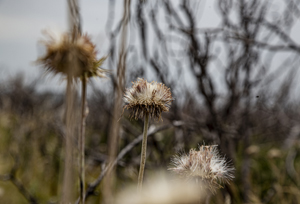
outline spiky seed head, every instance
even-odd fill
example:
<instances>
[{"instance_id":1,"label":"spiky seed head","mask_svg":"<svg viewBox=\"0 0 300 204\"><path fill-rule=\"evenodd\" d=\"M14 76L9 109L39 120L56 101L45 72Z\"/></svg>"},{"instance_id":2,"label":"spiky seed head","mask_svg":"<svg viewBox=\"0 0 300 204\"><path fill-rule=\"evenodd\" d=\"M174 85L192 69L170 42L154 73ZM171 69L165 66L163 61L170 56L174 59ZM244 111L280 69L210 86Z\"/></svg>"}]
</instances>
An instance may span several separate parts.
<instances>
[{"instance_id":1,"label":"spiky seed head","mask_svg":"<svg viewBox=\"0 0 300 204\"><path fill-rule=\"evenodd\" d=\"M123 108L131 111L131 117L134 117L135 119L142 118L147 112L152 117L157 118L159 121L162 112L168 112L173 99L171 93L170 88L167 88L163 83L158 83L154 81L150 83L147 80L140 78L135 82L133 82L133 86L129 89L126 89L124 96L124 100L126 104Z\"/></svg>"},{"instance_id":2,"label":"spiky seed head","mask_svg":"<svg viewBox=\"0 0 300 204\"><path fill-rule=\"evenodd\" d=\"M172 159L172 167L168 169L171 170L178 174L184 178L188 179L195 179L200 182L202 182L202 186L206 187L213 192L217 189L223 187L218 183L227 183L234 178L233 174L235 169L226 161L225 157L221 157L217 149L217 145L207 146L200 146L198 151L194 149L190 150L189 154L175 155Z\"/></svg>"},{"instance_id":3,"label":"spiky seed head","mask_svg":"<svg viewBox=\"0 0 300 204\"><path fill-rule=\"evenodd\" d=\"M46 49L46 54L38 59L37 62L45 67L47 71L56 73L60 73L74 77L82 78L83 77L92 77L94 76L105 77L106 71L100 67L106 58L105 57L98 60L96 57L97 52L96 51L95 46L91 41L88 35L79 35L73 39L69 33L54 34L49 31L44 33L48 39L41 42L45 45Z\"/></svg>"}]
</instances>

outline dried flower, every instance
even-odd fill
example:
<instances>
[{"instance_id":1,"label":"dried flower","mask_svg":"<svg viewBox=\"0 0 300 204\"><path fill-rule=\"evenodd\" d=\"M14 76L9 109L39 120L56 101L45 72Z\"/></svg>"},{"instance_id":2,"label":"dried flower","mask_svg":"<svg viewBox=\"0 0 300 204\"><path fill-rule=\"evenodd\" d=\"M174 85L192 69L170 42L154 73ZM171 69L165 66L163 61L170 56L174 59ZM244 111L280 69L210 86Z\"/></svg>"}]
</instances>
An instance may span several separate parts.
<instances>
[{"instance_id":1,"label":"dried flower","mask_svg":"<svg viewBox=\"0 0 300 204\"><path fill-rule=\"evenodd\" d=\"M49 31L44 33L48 39L41 42L46 46L46 54L42 57L37 60L38 63L44 65L47 71L51 71L55 73L61 73L75 77L92 77L94 76L105 77L105 70L100 68L100 67L106 58L105 57L98 60L96 58L96 52L95 45L91 41L88 35L79 35L73 39L69 33L63 33L59 34L51 33ZM74 67L74 61L77 64Z\"/></svg>"},{"instance_id":2,"label":"dried flower","mask_svg":"<svg viewBox=\"0 0 300 204\"><path fill-rule=\"evenodd\" d=\"M217 189L222 187L219 182L227 183L234 178L233 171L234 173L234 168L227 163L225 158L220 156L217 149L217 145L210 146L200 146L198 151L191 149L188 155L184 154L185 155L177 155L173 157L172 161L173 167L168 169L175 172L181 176L190 179L194 178L201 182L205 184L201 186L205 186L213 192Z\"/></svg>"},{"instance_id":3,"label":"dried flower","mask_svg":"<svg viewBox=\"0 0 300 204\"><path fill-rule=\"evenodd\" d=\"M137 82L133 82L132 88L126 90L124 97L125 104L124 109L130 110L132 113L131 117L137 118L141 118L148 113L152 117L159 119L161 118L161 112L168 112L173 99L171 93L170 88L167 88L164 84L155 82L148 83L145 79L138 78Z\"/></svg>"}]
</instances>

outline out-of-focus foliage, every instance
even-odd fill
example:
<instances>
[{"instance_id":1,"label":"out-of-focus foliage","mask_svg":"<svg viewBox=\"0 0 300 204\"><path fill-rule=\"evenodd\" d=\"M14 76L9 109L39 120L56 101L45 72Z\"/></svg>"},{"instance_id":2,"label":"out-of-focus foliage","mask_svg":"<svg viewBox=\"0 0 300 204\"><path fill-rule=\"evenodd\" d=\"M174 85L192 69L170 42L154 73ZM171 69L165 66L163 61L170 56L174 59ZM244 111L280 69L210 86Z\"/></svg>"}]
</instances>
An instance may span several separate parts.
<instances>
[{"instance_id":1,"label":"out-of-focus foliage","mask_svg":"<svg viewBox=\"0 0 300 204\"><path fill-rule=\"evenodd\" d=\"M63 147L63 96L51 93L39 93L35 91L34 86L23 86L21 78L14 80L8 81L1 85L1 112L0 116L1 126L1 182L1 202L6 203L27 203L22 194L8 179L9 174L13 174L19 183L21 182L25 189L41 203L49 201L57 202L60 194L60 182L62 178ZM286 126L298 118L298 112L291 110L297 110L293 105L284 109L264 106L263 115L259 109L262 104L257 103L257 107L249 114L253 124L253 134L250 138L251 144L246 150L242 140L237 142L237 146L232 150L236 155L233 159L236 170L235 177L231 185L227 185L213 197L212 203L222 203L231 196L234 203L242 203L243 179L241 170L244 164L245 153L251 162L249 178L251 187L250 194L250 203L297 203L299 199L299 184L300 158L298 153L300 145L299 141L293 140L290 144L289 137L299 130ZM207 126L199 127L192 117L187 117L193 110L204 111L198 106L193 106L190 102L189 110L184 111L182 119L187 125L169 129L158 133L148 138L148 154L146 169L146 175L159 169L168 169L171 157L180 149L187 150L195 147L203 142L214 143L201 130L209 130ZM94 181L101 172L101 166L107 158L107 133L109 125L110 109L109 98L102 96L100 91L95 90L95 95L89 98L90 112L87 123L87 143L86 147L87 169L87 183ZM136 183L139 165L140 153L140 146L138 145L118 163L117 172L118 180L115 187L120 190L128 183ZM120 140L120 150L143 132L141 121L130 121L126 119L127 113L122 122L124 128ZM101 197L91 196L87 203L95 203ZM175 114L173 110L163 122L169 123L171 117ZM286 118L280 122L281 118L273 116L282 114ZM101 191L97 187L96 191L101 195ZM73 148L77 148L75 143Z\"/></svg>"}]
</instances>

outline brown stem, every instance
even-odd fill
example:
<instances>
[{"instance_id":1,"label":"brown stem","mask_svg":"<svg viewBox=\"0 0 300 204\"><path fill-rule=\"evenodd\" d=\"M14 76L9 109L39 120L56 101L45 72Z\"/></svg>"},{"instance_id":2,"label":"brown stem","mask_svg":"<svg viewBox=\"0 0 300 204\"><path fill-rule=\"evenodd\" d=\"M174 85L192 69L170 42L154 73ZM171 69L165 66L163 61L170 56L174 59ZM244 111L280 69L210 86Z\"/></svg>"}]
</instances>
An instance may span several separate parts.
<instances>
[{"instance_id":1,"label":"brown stem","mask_svg":"<svg viewBox=\"0 0 300 204\"><path fill-rule=\"evenodd\" d=\"M74 184L73 171L73 144L74 124L75 120L74 115L75 88L73 82L74 78L74 73L78 71L78 61L69 55L68 61L70 62L67 68L67 79L66 102L66 112L65 116L66 121L65 150L65 163L63 183L62 196L62 203L69 203L72 201ZM69 21L69 30L72 35L72 39L73 43L76 38L81 32L80 20L78 0L67 0Z\"/></svg>"},{"instance_id":2,"label":"brown stem","mask_svg":"<svg viewBox=\"0 0 300 204\"><path fill-rule=\"evenodd\" d=\"M87 109L86 96L86 89L87 79L85 75L82 80L82 92L81 111L81 125L80 130L81 128L80 134L81 132L79 139L79 149L80 153L79 158L79 165L80 167L79 171L80 175L80 202L83 204L85 203L84 197L85 193L85 153L84 155L85 149L85 136L86 118L88 113Z\"/></svg>"},{"instance_id":3,"label":"brown stem","mask_svg":"<svg viewBox=\"0 0 300 204\"><path fill-rule=\"evenodd\" d=\"M72 196L73 178L72 180L73 174L73 149L72 145L73 131L73 120L74 92L73 81L72 76L68 75L67 78L66 102L66 115L65 113L66 121L66 125L65 146L65 164L64 171L63 188L62 203L67 203L71 202Z\"/></svg>"},{"instance_id":4,"label":"brown stem","mask_svg":"<svg viewBox=\"0 0 300 204\"><path fill-rule=\"evenodd\" d=\"M143 139L142 143L142 147L141 158L139 174L138 181L138 190L141 191L142 189L143 178L145 165L146 161L146 157L147 141L147 135L149 120L149 113L146 113L144 121Z\"/></svg>"},{"instance_id":5,"label":"brown stem","mask_svg":"<svg viewBox=\"0 0 300 204\"><path fill-rule=\"evenodd\" d=\"M124 8L123 21L122 28L120 49L118 66L117 71L117 77L115 87L115 103L114 105L112 121L109 133L109 140L108 147L109 147L108 151L109 159L108 161L109 165L115 160L117 154L119 135L120 126L118 118L122 110L122 94L124 90L125 82L126 58L126 47L127 43L128 25L130 14L130 4L131 0L124 0ZM112 188L114 181L115 177L115 169L112 169L108 174L104 182L103 193L103 199L102 203L107 204L113 203L113 192Z\"/></svg>"}]
</instances>

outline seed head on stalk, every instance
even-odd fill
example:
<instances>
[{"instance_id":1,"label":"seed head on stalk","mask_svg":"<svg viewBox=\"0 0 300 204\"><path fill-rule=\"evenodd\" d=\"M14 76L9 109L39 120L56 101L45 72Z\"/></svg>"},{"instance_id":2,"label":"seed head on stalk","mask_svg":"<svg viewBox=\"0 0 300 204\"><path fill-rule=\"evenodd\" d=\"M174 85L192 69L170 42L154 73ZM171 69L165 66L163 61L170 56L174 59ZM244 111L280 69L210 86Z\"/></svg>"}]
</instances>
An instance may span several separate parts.
<instances>
[{"instance_id":1,"label":"seed head on stalk","mask_svg":"<svg viewBox=\"0 0 300 204\"><path fill-rule=\"evenodd\" d=\"M131 117L134 117L136 119L144 117L144 125L142 146L140 167L138 179L138 190L141 191L142 189L143 177L146 160L147 136L148 127L149 121L149 117L153 117L159 120L161 117L161 113L169 111L170 106L173 99L171 93L170 89L165 86L164 84L155 82L148 83L145 79L138 78L137 82L133 82L133 86L129 89L127 89L124 95L124 100L126 104L124 107L123 112L125 108L131 111Z\"/></svg>"},{"instance_id":2,"label":"seed head on stalk","mask_svg":"<svg viewBox=\"0 0 300 204\"><path fill-rule=\"evenodd\" d=\"M171 93L170 88L167 88L164 84L155 82L148 83L147 80L140 78L135 82L133 82L133 86L129 89L127 89L124 95L124 100L126 104L123 108L131 111L131 117L136 119L144 117L148 112L151 117L157 118L159 121L162 112L168 112L171 105L173 99Z\"/></svg>"},{"instance_id":3,"label":"seed head on stalk","mask_svg":"<svg viewBox=\"0 0 300 204\"><path fill-rule=\"evenodd\" d=\"M171 170L178 174L182 177L188 180L193 179L197 179L197 181L201 182L201 186L205 187L213 192L217 189L223 187L218 183L227 183L234 178L234 167L227 163L225 157L221 157L217 149L217 145L207 146L200 146L198 151L194 149L190 150L189 154L175 155L172 159L172 165L174 166L168 169Z\"/></svg>"},{"instance_id":4,"label":"seed head on stalk","mask_svg":"<svg viewBox=\"0 0 300 204\"><path fill-rule=\"evenodd\" d=\"M100 68L106 58L106 56L98 60L96 56L97 53L94 45L91 41L88 35L82 35L78 32L76 36L69 33L54 34L56 33L46 32L45 33L47 40L42 41L46 48L46 54L38 59L37 63L43 66L48 72L52 72L55 74L60 73L67 76L67 89L66 93L67 99L67 103L66 114L67 120L66 124L67 128L71 130L70 126L72 125L71 121L73 117L72 109L73 103L73 94L74 90L72 88L73 81L80 79L82 83L81 117L80 133L78 141L79 151L79 159L80 189L80 200L82 204L84 204L85 186L85 161L84 157L85 141L85 133L86 119L88 112L86 97L87 82L90 77L105 77L106 70ZM72 161L71 156L71 143L72 143L70 133L67 138L66 155L69 155L67 161ZM66 162L67 168L71 169ZM68 187L64 187L64 189L68 189Z\"/></svg>"}]
</instances>

